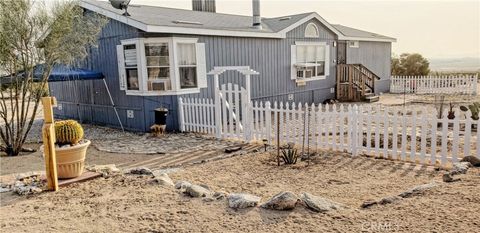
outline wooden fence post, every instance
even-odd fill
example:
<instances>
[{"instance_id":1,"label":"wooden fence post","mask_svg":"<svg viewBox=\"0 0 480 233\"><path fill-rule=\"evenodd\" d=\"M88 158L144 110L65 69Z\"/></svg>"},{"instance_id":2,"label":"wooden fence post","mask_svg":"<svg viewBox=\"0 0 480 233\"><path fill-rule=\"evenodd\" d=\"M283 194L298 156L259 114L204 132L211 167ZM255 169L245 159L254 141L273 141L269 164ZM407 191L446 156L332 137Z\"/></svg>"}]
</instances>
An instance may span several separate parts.
<instances>
[{"instance_id":1,"label":"wooden fence post","mask_svg":"<svg viewBox=\"0 0 480 233\"><path fill-rule=\"evenodd\" d=\"M55 97L42 97L43 110L44 114L44 123L42 131L43 142L44 146L44 154L46 171L47 185L48 190L55 191L59 190L58 186L57 167L56 161L55 144L55 135L53 113L53 106L56 106L56 101Z\"/></svg>"},{"instance_id":2,"label":"wooden fence post","mask_svg":"<svg viewBox=\"0 0 480 233\"><path fill-rule=\"evenodd\" d=\"M222 137L222 124L221 122L222 112L220 100L219 80L219 76L220 75L216 74L214 76L214 88L215 94L214 92L215 104L215 125L216 137L217 139L221 139ZM225 98L225 96L222 97Z\"/></svg>"},{"instance_id":3,"label":"wooden fence post","mask_svg":"<svg viewBox=\"0 0 480 233\"><path fill-rule=\"evenodd\" d=\"M180 131L183 132L185 131L185 120L184 111L183 107L184 109L183 98L181 97L180 96L178 100L179 106L179 115L180 127Z\"/></svg>"},{"instance_id":4,"label":"wooden fence post","mask_svg":"<svg viewBox=\"0 0 480 233\"><path fill-rule=\"evenodd\" d=\"M266 136L269 144L271 144L271 138L272 116L271 105L269 101L267 101L265 105L266 110L265 111L265 124Z\"/></svg>"},{"instance_id":5,"label":"wooden fence post","mask_svg":"<svg viewBox=\"0 0 480 233\"><path fill-rule=\"evenodd\" d=\"M357 151L358 143L358 134L359 130L358 129L359 125L358 118L359 113L358 112L358 106L356 105L353 106L352 117L352 126L351 130L353 131L351 135L352 137L351 141L352 145L352 154L353 156L357 156L358 155Z\"/></svg>"}]
</instances>

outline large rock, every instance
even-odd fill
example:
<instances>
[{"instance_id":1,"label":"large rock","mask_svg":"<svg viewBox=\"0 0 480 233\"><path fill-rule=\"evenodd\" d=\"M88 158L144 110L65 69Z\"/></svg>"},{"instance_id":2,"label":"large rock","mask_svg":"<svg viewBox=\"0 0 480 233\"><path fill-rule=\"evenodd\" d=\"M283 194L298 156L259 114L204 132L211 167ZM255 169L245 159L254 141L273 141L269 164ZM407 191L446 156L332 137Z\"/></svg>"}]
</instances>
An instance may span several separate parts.
<instances>
[{"instance_id":1,"label":"large rock","mask_svg":"<svg viewBox=\"0 0 480 233\"><path fill-rule=\"evenodd\" d=\"M378 201L370 199L365 201L364 201L361 206L361 208L368 208L374 205L377 205L378 203Z\"/></svg>"},{"instance_id":2,"label":"large rock","mask_svg":"<svg viewBox=\"0 0 480 233\"><path fill-rule=\"evenodd\" d=\"M94 172L98 172L102 174L102 176L108 176L121 171L115 166L117 165L113 164L108 164L106 165L93 165L86 167L86 170Z\"/></svg>"},{"instance_id":3,"label":"large rock","mask_svg":"<svg viewBox=\"0 0 480 233\"><path fill-rule=\"evenodd\" d=\"M219 192L215 192L213 195L213 198L217 200L221 200L225 198L226 196L227 198L228 193L221 191L217 191Z\"/></svg>"},{"instance_id":4,"label":"large rock","mask_svg":"<svg viewBox=\"0 0 480 233\"><path fill-rule=\"evenodd\" d=\"M457 178L455 178L452 176L454 175L449 172L447 172L442 175L442 179L443 181L448 183L451 182L459 181L461 179Z\"/></svg>"},{"instance_id":5,"label":"large rock","mask_svg":"<svg viewBox=\"0 0 480 233\"><path fill-rule=\"evenodd\" d=\"M208 197L212 195L212 193L210 190L198 185L191 185L186 188L185 193L192 197Z\"/></svg>"},{"instance_id":6,"label":"large rock","mask_svg":"<svg viewBox=\"0 0 480 233\"><path fill-rule=\"evenodd\" d=\"M136 167L138 168L133 168L127 171L127 173L131 174L140 175L151 175L153 174L151 170L149 168L143 167Z\"/></svg>"},{"instance_id":7,"label":"large rock","mask_svg":"<svg viewBox=\"0 0 480 233\"><path fill-rule=\"evenodd\" d=\"M174 186L174 184L171 178L165 173L158 174L154 172L154 180L159 184L165 186Z\"/></svg>"},{"instance_id":8,"label":"large rock","mask_svg":"<svg viewBox=\"0 0 480 233\"><path fill-rule=\"evenodd\" d=\"M438 184L434 182L433 182L426 184L417 186L411 189L401 193L397 196L399 196L403 198L407 198L416 195L418 195L428 190L438 186Z\"/></svg>"},{"instance_id":9,"label":"large rock","mask_svg":"<svg viewBox=\"0 0 480 233\"><path fill-rule=\"evenodd\" d=\"M301 199L308 208L316 212L326 212L332 210L337 210L342 208L342 205L333 201L307 193L303 193L301 196Z\"/></svg>"},{"instance_id":10,"label":"large rock","mask_svg":"<svg viewBox=\"0 0 480 233\"><path fill-rule=\"evenodd\" d=\"M453 166L450 172L452 175L459 174L466 174L468 170L471 165L470 162L455 162L457 163L453 163Z\"/></svg>"},{"instance_id":11,"label":"large rock","mask_svg":"<svg viewBox=\"0 0 480 233\"><path fill-rule=\"evenodd\" d=\"M29 185L25 185L27 186L17 186L13 187L13 192L19 195L27 195L32 194L39 193L43 191L41 188L35 186Z\"/></svg>"},{"instance_id":12,"label":"large rock","mask_svg":"<svg viewBox=\"0 0 480 233\"><path fill-rule=\"evenodd\" d=\"M368 208L374 205L383 205L390 204L396 202L401 199L401 197L395 196L388 196L390 197L386 197L379 199L381 200L373 200L371 199L363 202L361 206L361 208Z\"/></svg>"},{"instance_id":13,"label":"large rock","mask_svg":"<svg viewBox=\"0 0 480 233\"><path fill-rule=\"evenodd\" d=\"M175 183L175 188L177 189L184 190L188 188L188 187L192 185L190 182L186 181L179 181Z\"/></svg>"},{"instance_id":14,"label":"large rock","mask_svg":"<svg viewBox=\"0 0 480 233\"><path fill-rule=\"evenodd\" d=\"M4 187L0 187L0 193L9 192L11 191L11 189Z\"/></svg>"},{"instance_id":15,"label":"large rock","mask_svg":"<svg viewBox=\"0 0 480 233\"><path fill-rule=\"evenodd\" d=\"M238 209L242 209L250 207L254 207L257 206L261 198L260 197L249 194L241 193L232 193L234 194L230 194L227 198L228 200L228 204L230 208Z\"/></svg>"},{"instance_id":16,"label":"large rock","mask_svg":"<svg viewBox=\"0 0 480 233\"><path fill-rule=\"evenodd\" d=\"M385 197L379 200L378 203L378 204L382 205L389 204L396 202L401 199L400 197L396 196L388 196L390 197Z\"/></svg>"},{"instance_id":17,"label":"large rock","mask_svg":"<svg viewBox=\"0 0 480 233\"><path fill-rule=\"evenodd\" d=\"M299 199L296 195L291 192L286 191L288 192L282 192L277 194L265 203L261 205L261 207L266 209L281 210L290 210L294 209Z\"/></svg>"},{"instance_id":18,"label":"large rock","mask_svg":"<svg viewBox=\"0 0 480 233\"><path fill-rule=\"evenodd\" d=\"M478 158L474 156L467 156L463 158L462 159L460 162L469 162L472 166L476 167L480 167L480 158Z\"/></svg>"}]
</instances>

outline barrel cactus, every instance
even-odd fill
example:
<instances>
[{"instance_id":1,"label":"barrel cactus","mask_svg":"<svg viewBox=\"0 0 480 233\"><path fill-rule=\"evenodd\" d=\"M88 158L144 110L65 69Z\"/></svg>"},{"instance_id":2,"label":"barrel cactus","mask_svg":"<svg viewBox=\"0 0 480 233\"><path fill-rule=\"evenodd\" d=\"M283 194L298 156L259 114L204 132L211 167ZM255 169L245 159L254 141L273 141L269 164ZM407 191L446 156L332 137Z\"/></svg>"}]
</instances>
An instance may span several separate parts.
<instances>
[{"instance_id":1,"label":"barrel cactus","mask_svg":"<svg viewBox=\"0 0 480 233\"><path fill-rule=\"evenodd\" d=\"M55 122L55 128L56 142L59 144L69 144L73 145L76 144L82 140L84 135L84 132L82 127L77 121L73 120L62 120L64 121L59 121Z\"/></svg>"}]
</instances>

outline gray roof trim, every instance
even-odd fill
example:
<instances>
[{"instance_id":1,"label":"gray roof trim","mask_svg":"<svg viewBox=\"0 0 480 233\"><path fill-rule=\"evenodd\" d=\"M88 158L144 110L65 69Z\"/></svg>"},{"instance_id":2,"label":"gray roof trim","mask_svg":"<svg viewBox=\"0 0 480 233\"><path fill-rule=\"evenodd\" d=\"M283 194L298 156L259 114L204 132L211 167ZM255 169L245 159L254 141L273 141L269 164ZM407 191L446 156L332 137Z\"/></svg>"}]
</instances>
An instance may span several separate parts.
<instances>
[{"instance_id":1,"label":"gray roof trim","mask_svg":"<svg viewBox=\"0 0 480 233\"><path fill-rule=\"evenodd\" d=\"M262 23L266 26L264 30L258 30L251 28L246 28L242 29L236 28L210 28L202 27L202 25L171 25L167 26L163 25L155 25L147 24L131 17L126 17L121 14L115 9L106 9L100 5L93 4L95 1L80 1L80 6L91 11L98 13L107 17L126 24L146 32L157 33L189 34L198 35L211 35L218 36L241 37L274 38L286 38L287 33L312 19L316 19L330 30L336 34L339 40L377 41L386 42L395 42L396 39L382 36L380 37L363 37L347 36L320 16L319 14L314 12L295 15L291 15L292 19L292 24L282 25L275 22L285 17L269 18L265 18ZM243 17L241 16L230 15L233 17ZM220 14L224 16L226 14Z\"/></svg>"},{"instance_id":2,"label":"gray roof trim","mask_svg":"<svg viewBox=\"0 0 480 233\"><path fill-rule=\"evenodd\" d=\"M337 24L332 24L332 26L336 28L344 37L349 38L353 38L350 40L360 40L358 39L354 39L357 38L363 38L364 41L383 41L396 42L396 38L389 37L375 33L370 32L353 28Z\"/></svg>"}]
</instances>

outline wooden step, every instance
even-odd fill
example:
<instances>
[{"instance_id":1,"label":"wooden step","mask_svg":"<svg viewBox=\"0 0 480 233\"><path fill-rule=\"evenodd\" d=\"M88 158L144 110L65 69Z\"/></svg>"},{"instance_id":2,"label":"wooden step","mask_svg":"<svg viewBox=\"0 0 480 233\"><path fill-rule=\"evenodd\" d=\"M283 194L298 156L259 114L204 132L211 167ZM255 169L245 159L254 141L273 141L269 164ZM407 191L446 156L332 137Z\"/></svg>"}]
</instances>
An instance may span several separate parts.
<instances>
[{"instance_id":1,"label":"wooden step","mask_svg":"<svg viewBox=\"0 0 480 233\"><path fill-rule=\"evenodd\" d=\"M366 102L372 103L374 102L378 102L379 100L379 96L375 95L371 96L369 96L365 98Z\"/></svg>"}]
</instances>

